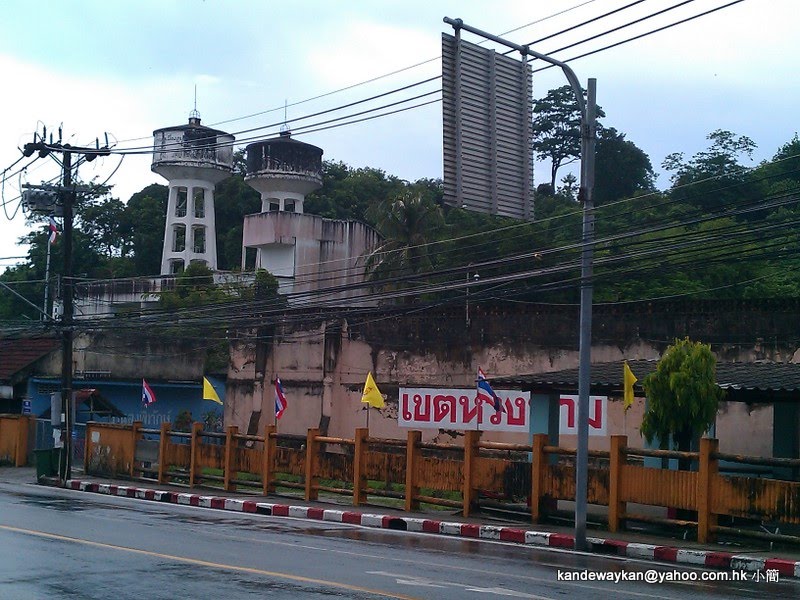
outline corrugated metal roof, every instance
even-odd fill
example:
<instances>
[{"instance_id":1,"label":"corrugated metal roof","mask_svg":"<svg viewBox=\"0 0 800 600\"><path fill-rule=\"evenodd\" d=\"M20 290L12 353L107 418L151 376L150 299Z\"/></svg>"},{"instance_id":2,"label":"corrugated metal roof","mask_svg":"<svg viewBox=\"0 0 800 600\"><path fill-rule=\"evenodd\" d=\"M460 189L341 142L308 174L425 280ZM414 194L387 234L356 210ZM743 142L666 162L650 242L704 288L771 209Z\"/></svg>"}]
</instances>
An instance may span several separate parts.
<instances>
[{"instance_id":1,"label":"corrugated metal roof","mask_svg":"<svg viewBox=\"0 0 800 600\"><path fill-rule=\"evenodd\" d=\"M21 370L56 349L60 343L57 338L23 338L19 339L0 339L0 380L8 380Z\"/></svg>"},{"instance_id":2,"label":"corrugated metal roof","mask_svg":"<svg viewBox=\"0 0 800 600\"><path fill-rule=\"evenodd\" d=\"M733 362L716 362L716 378L719 386L740 400L758 401L759 396L786 399L795 396L800 397L800 364L794 363L757 362L750 363ZM529 391L553 391L578 390L578 368L551 372L491 378L492 385L512 387ZM609 393L622 393L623 360L606 363L593 363L590 370L591 390ZM657 360L629 360L628 364L639 381L634 388L641 392L641 380L656 369Z\"/></svg>"}]
</instances>

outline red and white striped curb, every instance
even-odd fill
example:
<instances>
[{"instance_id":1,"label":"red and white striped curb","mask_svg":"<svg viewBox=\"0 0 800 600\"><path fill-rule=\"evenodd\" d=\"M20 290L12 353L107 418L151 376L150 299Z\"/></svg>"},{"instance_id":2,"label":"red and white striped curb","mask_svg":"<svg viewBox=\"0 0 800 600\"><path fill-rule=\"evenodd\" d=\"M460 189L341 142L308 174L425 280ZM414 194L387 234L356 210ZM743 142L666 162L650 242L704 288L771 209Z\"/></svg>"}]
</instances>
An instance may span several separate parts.
<instances>
[{"instance_id":1,"label":"red and white striped curb","mask_svg":"<svg viewBox=\"0 0 800 600\"><path fill-rule=\"evenodd\" d=\"M526 545L570 549L574 548L574 536L566 534L532 531L516 528L442 521L427 519L288 505L250 500L165 491L76 480L68 480L67 485L70 489L174 504L267 515L321 520L377 528L445 535L466 538L503 541ZM778 558L759 558L725 552L686 549L600 538L586 538L592 551L597 553L655 561L684 564L719 569L742 570L756 572L775 570L785 577L800 578L800 562Z\"/></svg>"}]
</instances>

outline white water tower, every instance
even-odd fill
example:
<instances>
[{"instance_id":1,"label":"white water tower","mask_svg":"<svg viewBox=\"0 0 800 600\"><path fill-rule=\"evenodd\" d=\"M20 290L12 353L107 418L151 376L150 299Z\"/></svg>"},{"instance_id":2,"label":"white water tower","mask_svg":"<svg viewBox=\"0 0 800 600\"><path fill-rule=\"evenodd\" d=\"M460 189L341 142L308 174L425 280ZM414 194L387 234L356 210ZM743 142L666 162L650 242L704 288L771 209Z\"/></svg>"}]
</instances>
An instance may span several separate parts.
<instances>
[{"instance_id":1,"label":"white water tower","mask_svg":"<svg viewBox=\"0 0 800 600\"><path fill-rule=\"evenodd\" d=\"M161 269L161 275L179 273L191 263L201 262L213 270L217 269L214 199L214 186L232 174L234 135L201 125L199 113L194 109L190 115L189 124L154 130L154 151L151 169L169 181L169 191Z\"/></svg>"}]
</instances>

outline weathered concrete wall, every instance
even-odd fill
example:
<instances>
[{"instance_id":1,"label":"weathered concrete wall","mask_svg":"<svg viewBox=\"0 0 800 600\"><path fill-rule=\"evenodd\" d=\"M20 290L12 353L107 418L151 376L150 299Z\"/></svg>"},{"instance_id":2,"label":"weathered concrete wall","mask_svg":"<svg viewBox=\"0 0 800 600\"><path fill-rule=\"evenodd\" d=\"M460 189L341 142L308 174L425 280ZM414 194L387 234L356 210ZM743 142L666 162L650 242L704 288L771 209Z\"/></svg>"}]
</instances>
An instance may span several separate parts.
<instances>
[{"instance_id":1,"label":"weathered concrete wall","mask_svg":"<svg viewBox=\"0 0 800 600\"><path fill-rule=\"evenodd\" d=\"M367 372L371 370L380 389L388 397L385 409L370 411L370 435L395 439L406 434L397 424L398 387L473 387L478 366L493 377L545 372L578 367L578 307L525 306L512 309L471 308L471 326L467 328L463 308L403 316L377 315L342 321L309 314L307 324L278 330L258 359L258 344L247 342L233 344L225 421L247 431L256 417L259 432L274 419L272 379L281 377L290 405L279 425L279 431L302 434L310 427L319 426L330 436L352 437L354 429L366 425L366 415L359 400ZM800 313L795 306L785 307L783 314L776 314L772 305L759 308L739 303L714 308L700 303L694 306L680 304L642 305L621 310L599 308L595 311L592 356L593 363L628 359L658 359L667 345L684 336L710 343L721 361L788 360L797 352L800 341L785 332L800 332ZM735 403L723 404L716 427L722 452L770 456L772 447L772 407L751 408ZM608 399L608 434L628 434L630 446L643 446L639 430L645 402L639 398L625 416L620 399ZM423 429L423 440L460 443L460 434ZM527 434L485 434L485 439L527 443ZM592 437L589 447L607 450L608 438ZM574 436L562 436L562 445L575 447Z\"/></svg>"},{"instance_id":2,"label":"weathered concrete wall","mask_svg":"<svg viewBox=\"0 0 800 600\"><path fill-rule=\"evenodd\" d=\"M137 331L127 335L112 332L107 333L96 332L76 335L73 348L74 373L76 377L98 375L120 379L139 378L145 376L152 379L199 381L205 375L204 368L205 354L195 349L196 343L179 343L149 338ZM61 373L61 350L49 354L37 367L37 375L42 376L59 377Z\"/></svg>"},{"instance_id":3,"label":"weathered concrete wall","mask_svg":"<svg viewBox=\"0 0 800 600\"><path fill-rule=\"evenodd\" d=\"M355 221L332 220L313 215L278 211L245 216L243 234L243 246L258 248L257 266L284 277L293 277L291 292L303 292L363 282L363 255L379 242L378 234L368 225ZM361 296L364 290L360 290L338 291L334 297L341 299Z\"/></svg>"}]
</instances>

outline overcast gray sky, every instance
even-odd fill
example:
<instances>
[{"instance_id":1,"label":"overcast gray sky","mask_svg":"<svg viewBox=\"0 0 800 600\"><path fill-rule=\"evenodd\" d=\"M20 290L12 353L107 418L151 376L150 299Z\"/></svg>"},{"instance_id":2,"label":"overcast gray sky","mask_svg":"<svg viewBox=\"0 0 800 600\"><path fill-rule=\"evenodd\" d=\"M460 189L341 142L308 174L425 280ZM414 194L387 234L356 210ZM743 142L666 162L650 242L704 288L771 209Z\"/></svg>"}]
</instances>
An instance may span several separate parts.
<instances>
[{"instance_id":1,"label":"overcast gray sky","mask_svg":"<svg viewBox=\"0 0 800 600\"><path fill-rule=\"evenodd\" d=\"M0 101L0 170L20 157L19 149L43 123L53 133L63 122L64 142L86 145L108 132L119 149L150 145L152 130L186 122L197 85L197 106L204 122L236 134L238 138L276 133L285 111L293 128L360 111L441 88L437 81L346 110L304 120L299 118L440 75L440 34L453 31L441 19L450 16L524 45L628 4L633 0L415 0L389 1L153 0L5 1L0 22L0 68L5 86ZM796 65L800 46L792 0L746 0L715 13L571 63L583 85L590 76L598 79L598 102L606 112L605 125L616 127L648 154L657 170L665 155L679 150L689 156L706 147L705 135L718 128L751 137L759 145L755 162L769 158L798 131L797 109L799 81ZM379 118L297 137L323 148L325 158L357 166L373 166L408 180L442 176L441 102ZM616 14L532 46L544 54L679 4L684 6L553 55L564 60L727 4L729 0L645 0ZM38 183L58 175L58 166L48 157L4 181L0 269L27 251L14 242L29 229L17 202L19 183ZM124 200L151 182L166 182L149 170L149 155L104 158L81 168L80 179L114 184L114 195ZM534 74L534 97L566 83L560 71L554 69ZM536 183L547 181L548 165L537 165ZM354 85L426 61L423 65L360 85ZM657 184L667 186L669 174L660 174ZM436 94L402 106L439 98ZM255 127L266 127L251 133L237 133Z\"/></svg>"}]
</instances>

